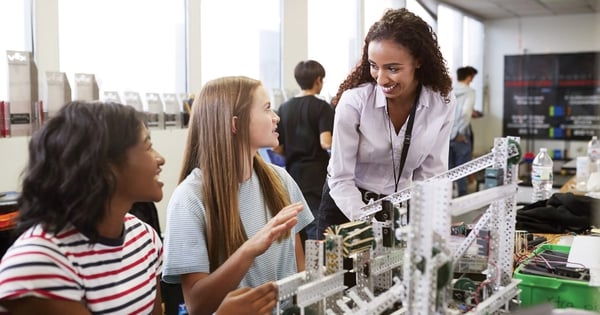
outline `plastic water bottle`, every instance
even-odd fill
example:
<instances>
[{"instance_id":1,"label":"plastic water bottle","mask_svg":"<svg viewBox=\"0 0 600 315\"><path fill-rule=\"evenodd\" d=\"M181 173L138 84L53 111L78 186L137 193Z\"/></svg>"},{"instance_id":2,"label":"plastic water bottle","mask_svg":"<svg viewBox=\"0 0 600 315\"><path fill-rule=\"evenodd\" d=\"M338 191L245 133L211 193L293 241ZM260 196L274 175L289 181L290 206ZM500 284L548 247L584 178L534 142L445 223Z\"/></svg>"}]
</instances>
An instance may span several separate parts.
<instances>
[{"instance_id":1,"label":"plastic water bottle","mask_svg":"<svg viewBox=\"0 0 600 315\"><path fill-rule=\"evenodd\" d=\"M593 136L591 140L588 142L588 146L587 151L589 159L590 167L589 172L591 175L591 173L600 171L600 141L599 141L597 136Z\"/></svg>"},{"instance_id":2,"label":"plastic water bottle","mask_svg":"<svg viewBox=\"0 0 600 315\"><path fill-rule=\"evenodd\" d=\"M587 191L587 183L589 176L590 164L588 156L579 156L576 160L576 184L575 189L578 191Z\"/></svg>"},{"instance_id":3,"label":"plastic water bottle","mask_svg":"<svg viewBox=\"0 0 600 315\"><path fill-rule=\"evenodd\" d=\"M532 202L549 199L552 193L553 177L553 162L546 148L540 148L539 152L534 159L532 165L531 181L533 189Z\"/></svg>"}]
</instances>

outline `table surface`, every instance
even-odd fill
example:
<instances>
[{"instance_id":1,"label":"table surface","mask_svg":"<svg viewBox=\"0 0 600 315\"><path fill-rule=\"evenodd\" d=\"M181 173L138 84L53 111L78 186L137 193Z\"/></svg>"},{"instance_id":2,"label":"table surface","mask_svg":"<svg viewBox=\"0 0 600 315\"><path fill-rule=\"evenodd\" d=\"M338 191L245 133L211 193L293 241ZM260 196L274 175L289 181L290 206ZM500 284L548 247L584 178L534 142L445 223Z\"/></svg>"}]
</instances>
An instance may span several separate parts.
<instances>
[{"instance_id":1,"label":"table surface","mask_svg":"<svg viewBox=\"0 0 600 315\"><path fill-rule=\"evenodd\" d=\"M564 193L571 192L575 194L583 195L586 193L584 192L580 192L575 190L575 185L576 183L575 176L572 176L571 178L562 185L559 192L562 193Z\"/></svg>"}]
</instances>

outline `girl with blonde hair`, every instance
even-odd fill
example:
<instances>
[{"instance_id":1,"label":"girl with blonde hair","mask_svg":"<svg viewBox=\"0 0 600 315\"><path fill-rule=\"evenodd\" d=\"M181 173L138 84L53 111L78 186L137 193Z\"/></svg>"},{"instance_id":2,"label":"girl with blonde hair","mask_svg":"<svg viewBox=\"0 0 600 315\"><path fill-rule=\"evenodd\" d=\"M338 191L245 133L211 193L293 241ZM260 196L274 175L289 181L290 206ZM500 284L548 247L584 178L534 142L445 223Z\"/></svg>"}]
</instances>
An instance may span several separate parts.
<instances>
[{"instance_id":1,"label":"girl with blonde hair","mask_svg":"<svg viewBox=\"0 0 600 315\"><path fill-rule=\"evenodd\" d=\"M190 314L212 314L227 294L239 287L255 287L284 278L304 269L304 256L298 232L314 219L297 185L284 169L266 162L257 154L260 147L276 147L278 143L277 124L280 118L272 111L269 96L260 81L245 77L224 77L207 82L194 101L179 185L174 192L168 205L163 281L181 284L186 304ZM276 301L274 294L270 300L248 304L247 314L269 314Z\"/></svg>"}]
</instances>

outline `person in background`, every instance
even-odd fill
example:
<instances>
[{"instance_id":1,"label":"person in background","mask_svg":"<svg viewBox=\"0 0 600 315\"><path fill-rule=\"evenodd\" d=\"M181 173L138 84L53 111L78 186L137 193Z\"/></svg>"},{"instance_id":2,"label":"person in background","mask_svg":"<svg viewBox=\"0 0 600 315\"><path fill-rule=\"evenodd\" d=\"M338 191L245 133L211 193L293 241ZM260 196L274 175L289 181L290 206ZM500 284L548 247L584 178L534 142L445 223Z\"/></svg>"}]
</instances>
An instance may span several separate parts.
<instances>
[{"instance_id":1,"label":"person in background","mask_svg":"<svg viewBox=\"0 0 600 315\"><path fill-rule=\"evenodd\" d=\"M194 101L179 183L168 204L165 240L165 258L163 281L170 283L181 283L185 302L190 314L212 314L228 293L239 287L255 287L287 277L304 270L304 255L298 232L313 220L300 190L290 175L281 167L266 163L258 153L258 148L278 146L277 124L280 118L272 111L269 96L260 81L245 77L224 77L207 82ZM273 297L272 304L253 312L250 304L245 314L263 314L270 311L277 299Z\"/></svg>"},{"instance_id":2,"label":"person in background","mask_svg":"<svg viewBox=\"0 0 600 315\"><path fill-rule=\"evenodd\" d=\"M452 82L432 28L422 19L405 9L388 10L382 18L371 26L366 36L361 59L358 64L341 85L333 102L335 106L334 130L331 157L328 168L328 177L319 211L318 224L318 233L322 233L327 226L346 222L372 199L376 200L410 186L413 181L420 181L447 171L449 138L454 117L455 98L451 92Z\"/></svg>"},{"instance_id":3,"label":"person in background","mask_svg":"<svg viewBox=\"0 0 600 315\"><path fill-rule=\"evenodd\" d=\"M15 232L20 234L0 261L0 314L28 315L33 314L57 315L108 314L163 314L159 281L162 264L162 244L158 233L150 226L128 212L136 202L159 202L163 196L160 174L165 160L153 147L149 132L145 124L145 116L131 107L115 103L85 102L72 102L65 105L56 116L49 120L33 135L29 145L29 160L24 175L19 203L20 213ZM273 307L277 291L271 282L255 289L243 288L230 293L217 311L217 315L240 314L261 314L256 309Z\"/></svg>"},{"instance_id":4,"label":"person in background","mask_svg":"<svg viewBox=\"0 0 600 315\"><path fill-rule=\"evenodd\" d=\"M469 86L477 73L476 69L470 66L466 66L457 69L457 82L453 90L456 97L455 119L450 138L449 168L453 168L472 160L473 144L473 138L471 126L471 119L473 116L473 112L475 101L475 90ZM467 194L468 182L466 176L456 180L458 196L463 196Z\"/></svg>"},{"instance_id":5,"label":"person in background","mask_svg":"<svg viewBox=\"0 0 600 315\"><path fill-rule=\"evenodd\" d=\"M286 169L299 186L315 218L321 199L323 185L325 181L329 159L328 151L331 147L334 111L330 104L316 96L322 91L325 74L325 68L315 60L300 61L296 66L294 72L295 78L302 91L299 95L283 103L278 110L280 121L276 129L279 134L279 146L274 150L278 153L285 156L285 163ZM305 239L317 239L316 230L316 222L313 222L306 227L301 235L303 244Z\"/></svg>"}]
</instances>

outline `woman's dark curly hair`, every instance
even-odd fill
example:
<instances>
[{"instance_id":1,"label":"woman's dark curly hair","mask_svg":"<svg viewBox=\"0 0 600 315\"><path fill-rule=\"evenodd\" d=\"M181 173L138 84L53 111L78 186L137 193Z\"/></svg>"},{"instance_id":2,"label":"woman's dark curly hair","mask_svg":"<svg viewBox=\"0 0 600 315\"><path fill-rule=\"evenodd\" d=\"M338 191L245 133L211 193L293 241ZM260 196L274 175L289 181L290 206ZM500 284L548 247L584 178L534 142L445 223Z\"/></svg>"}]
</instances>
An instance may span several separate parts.
<instances>
[{"instance_id":1,"label":"woman's dark curly hair","mask_svg":"<svg viewBox=\"0 0 600 315\"><path fill-rule=\"evenodd\" d=\"M29 162L23 174L22 191L19 201L19 217L16 232L19 234L34 225L41 224L48 232L58 233L70 223L94 243L98 240L97 225L105 215L109 202L115 191L116 180L110 165L118 166L125 162L127 150L139 142L141 129L145 122L144 115L131 107L115 103L87 102L76 101L67 104L53 117L46 122L33 136L29 144Z\"/></svg>"},{"instance_id":2,"label":"woman's dark curly hair","mask_svg":"<svg viewBox=\"0 0 600 315\"><path fill-rule=\"evenodd\" d=\"M401 9L388 10L381 19L371 26L365 38L361 59L346 79L342 82L332 102L336 106L343 92L367 82L377 82L370 74L370 64L368 58L368 48L371 41L391 40L408 49L413 57L421 62L421 67L415 71L416 78L422 85L430 87L434 91L439 92L449 102L449 95L452 85L452 80L449 75L446 63L441 53L437 40L437 36L426 22L405 8Z\"/></svg>"}]
</instances>

